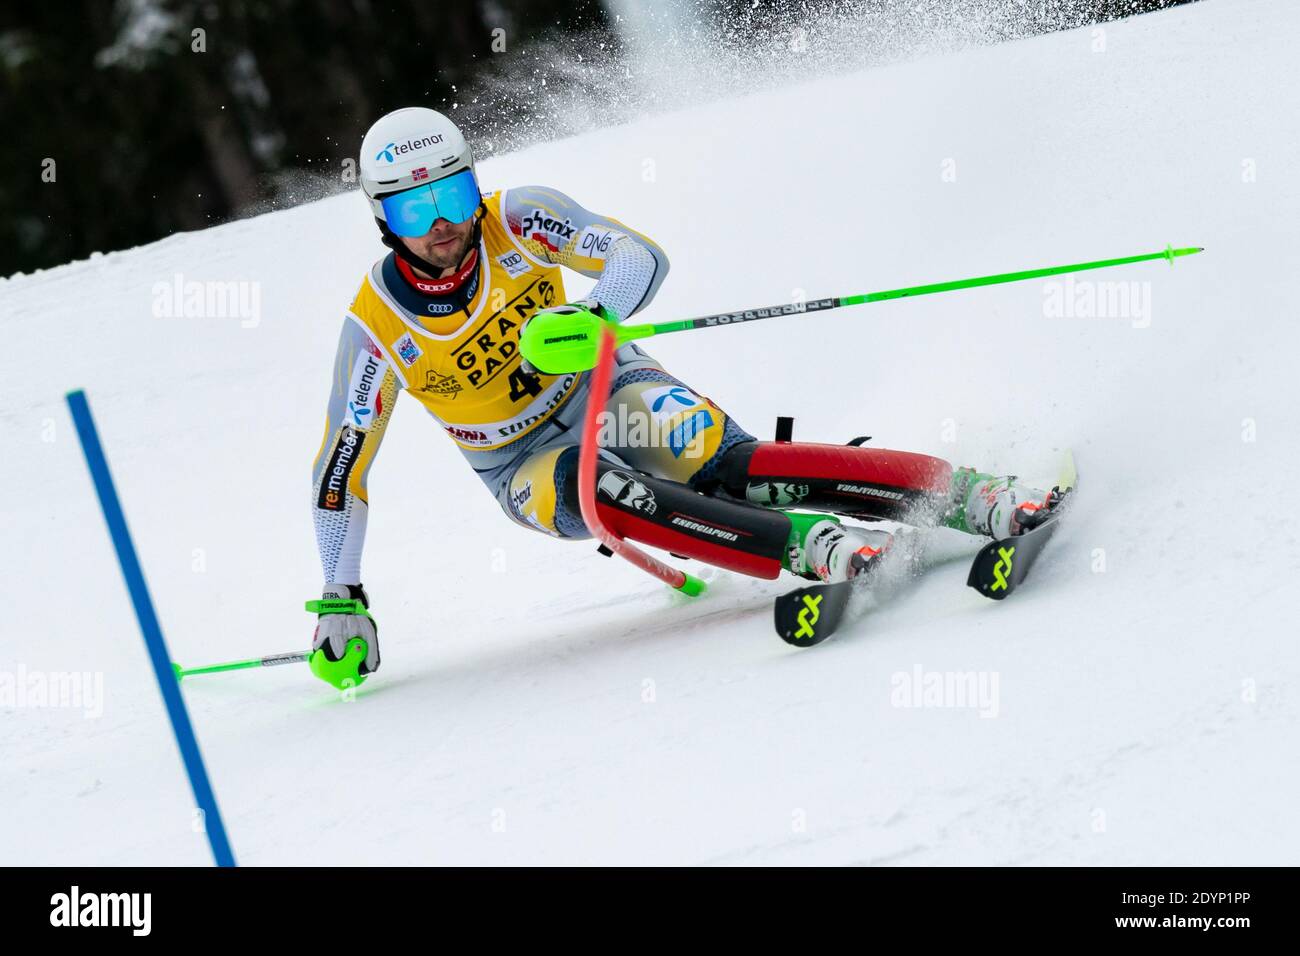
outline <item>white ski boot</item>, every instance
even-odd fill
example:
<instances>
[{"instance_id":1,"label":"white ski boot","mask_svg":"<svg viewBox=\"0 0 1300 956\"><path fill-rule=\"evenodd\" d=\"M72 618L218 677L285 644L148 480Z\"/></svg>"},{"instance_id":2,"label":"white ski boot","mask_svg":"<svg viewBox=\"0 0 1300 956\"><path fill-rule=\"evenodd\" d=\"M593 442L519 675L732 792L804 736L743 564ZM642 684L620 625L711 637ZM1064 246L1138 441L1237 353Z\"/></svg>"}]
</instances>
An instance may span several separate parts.
<instances>
[{"instance_id":1,"label":"white ski boot","mask_svg":"<svg viewBox=\"0 0 1300 956\"><path fill-rule=\"evenodd\" d=\"M784 566L797 575L828 584L849 580L866 571L888 548L894 539L890 532L843 526L837 518L797 512L783 512L791 519L792 527Z\"/></svg>"},{"instance_id":2,"label":"white ski boot","mask_svg":"<svg viewBox=\"0 0 1300 956\"><path fill-rule=\"evenodd\" d=\"M943 524L973 534L985 535L997 540L1018 535L1046 520L1061 502L1064 494L1054 487L1050 492L1017 483L1014 476L999 477L981 473L969 468L961 468L954 473L950 509Z\"/></svg>"}]
</instances>

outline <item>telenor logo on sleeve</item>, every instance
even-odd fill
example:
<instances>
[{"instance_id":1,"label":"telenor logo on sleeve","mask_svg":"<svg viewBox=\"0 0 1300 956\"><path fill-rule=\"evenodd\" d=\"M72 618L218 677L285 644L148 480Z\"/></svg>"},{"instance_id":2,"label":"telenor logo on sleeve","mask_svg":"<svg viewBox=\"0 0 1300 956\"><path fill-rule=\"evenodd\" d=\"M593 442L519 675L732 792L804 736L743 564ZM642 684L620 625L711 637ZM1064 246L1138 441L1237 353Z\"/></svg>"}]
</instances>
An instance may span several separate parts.
<instances>
[{"instance_id":1,"label":"telenor logo on sleeve","mask_svg":"<svg viewBox=\"0 0 1300 956\"><path fill-rule=\"evenodd\" d=\"M131 927L134 936L148 936L151 930L151 893L81 893L78 886L73 885L69 893L57 893L51 897L50 924L55 927Z\"/></svg>"},{"instance_id":2,"label":"telenor logo on sleeve","mask_svg":"<svg viewBox=\"0 0 1300 956\"><path fill-rule=\"evenodd\" d=\"M349 400L348 407L353 419L352 425L363 429L371 424L382 415L383 409L381 386L384 374L388 367L387 361L381 358L377 358L367 349L356 362L349 385Z\"/></svg>"}]
</instances>

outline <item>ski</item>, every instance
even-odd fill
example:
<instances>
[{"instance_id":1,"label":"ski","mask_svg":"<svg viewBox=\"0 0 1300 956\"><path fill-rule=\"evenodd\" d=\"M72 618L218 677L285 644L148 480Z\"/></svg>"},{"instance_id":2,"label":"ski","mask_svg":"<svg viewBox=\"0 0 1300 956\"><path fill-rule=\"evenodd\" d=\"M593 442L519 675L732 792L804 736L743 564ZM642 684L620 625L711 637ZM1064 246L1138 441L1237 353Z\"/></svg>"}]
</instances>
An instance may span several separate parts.
<instances>
[{"instance_id":1,"label":"ski","mask_svg":"<svg viewBox=\"0 0 1300 956\"><path fill-rule=\"evenodd\" d=\"M1024 581L1046 545L1057 530L1061 516L1073 498L1077 477L1072 454L1067 453L1062 475L1053 491L1060 493L1062 498L1046 521L1018 535L993 541L981 548L972 562L967 582L968 586L992 600L1004 600Z\"/></svg>"},{"instance_id":2,"label":"ski","mask_svg":"<svg viewBox=\"0 0 1300 956\"><path fill-rule=\"evenodd\" d=\"M919 532L899 530L894 532L889 547L859 575L849 581L801 587L778 597L774 604L775 628L782 639L793 646L808 647L822 642L834 633L847 615L853 595L871 587L883 577L898 579L895 572L902 571L914 578L921 568L921 538ZM1037 558L1057 529L1060 518L1072 500L1077 484L1077 476L1072 453L1067 451L1060 476L1052 492L1060 496L1049 517L1039 525L1018 535L989 542L975 555L968 577L968 585L993 600L1002 600L1024 581Z\"/></svg>"},{"instance_id":3,"label":"ski","mask_svg":"<svg viewBox=\"0 0 1300 956\"><path fill-rule=\"evenodd\" d=\"M855 584L849 581L800 588L778 597L775 602L775 623L777 632L787 643L801 647L813 646L831 635L842 620Z\"/></svg>"},{"instance_id":4,"label":"ski","mask_svg":"<svg viewBox=\"0 0 1300 956\"><path fill-rule=\"evenodd\" d=\"M972 562L967 584L992 600L1003 600L1024 581L1037 558L1057 528L1059 517L1053 517L1041 525L1020 535L994 541L983 547Z\"/></svg>"},{"instance_id":5,"label":"ski","mask_svg":"<svg viewBox=\"0 0 1300 956\"><path fill-rule=\"evenodd\" d=\"M799 588L778 597L774 604L775 627L779 636L793 646L808 647L822 642L833 634L846 616L853 596L874 586L883 579L897 583L899 574L911 579L918 571L921 547L921 537L915 530L899 530L892 533L887 546L853 579L832 584L820 584Z\"/></svg>"}]
</instances>

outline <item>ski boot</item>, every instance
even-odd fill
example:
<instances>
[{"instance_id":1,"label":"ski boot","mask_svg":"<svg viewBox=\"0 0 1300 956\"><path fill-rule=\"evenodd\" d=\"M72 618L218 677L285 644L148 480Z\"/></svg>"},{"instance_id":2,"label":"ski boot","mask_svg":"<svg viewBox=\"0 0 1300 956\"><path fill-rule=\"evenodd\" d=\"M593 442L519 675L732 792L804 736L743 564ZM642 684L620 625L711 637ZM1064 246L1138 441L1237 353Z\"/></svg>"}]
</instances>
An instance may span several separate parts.
<instances>
[{"instance_id":1,"label":"ski boot","mask_svg":"<svg viewBox=\"0 0 1300 956\"><path fill-rule=\"evenodd\" d=\"M1045 491L1017 483L1015 476L999 477L978 472L971 468L960 468L954 472L949 505L942 524L972 534L983 535L998 540L1019 535L1046 522L1059 508L1069 490L1055 487Z\"/></svg>"},{"instance_id":2,"label":"ski boot","mask_svg":"<svg viewBox=\"0 0 1300 956\"><path fill-rule=\"evenodd\" d=\"M791 531L783 563L784 568L804 578L826 584L833 584L853 579L868 572L889 547L894 537L888 532L843 526L838 518L798 512L783 512L791 521Z\"/></svg>"}]
</instances>

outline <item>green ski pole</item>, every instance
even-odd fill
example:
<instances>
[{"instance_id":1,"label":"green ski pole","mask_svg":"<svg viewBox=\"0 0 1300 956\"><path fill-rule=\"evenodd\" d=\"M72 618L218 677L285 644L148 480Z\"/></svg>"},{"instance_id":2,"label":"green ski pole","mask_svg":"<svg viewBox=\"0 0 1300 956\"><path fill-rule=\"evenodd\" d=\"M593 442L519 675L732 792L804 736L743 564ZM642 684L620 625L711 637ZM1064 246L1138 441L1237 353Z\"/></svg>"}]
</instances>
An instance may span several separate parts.
<instances>
[{"instance_id":1,"label":"green ski pole","mask_svg":"<svg viewBox=\"0 0 1300 956\"><path fill-rule=\"evenodd\" d=\"M260 667L266 667L292 663L308 662L312 652L290 652L245 660L186 669L173 661L172 667L178 682L188 676Z\"/></svg>"},{"instance_id":2,"label":"green ski pole","mask_svg":"<svg viewBox=\"0 0 1300 956\"><path fill-rule=\"evenodd\" d=\"M341 689L358 686L369 676L358 672L359 664L366 659L367 643L359 637L352 637L348 642L345 655L338 661L330 661L322 650L274 654L263 657L186 669L173 661L172 668L178 682L188 676L304 662L311 663L313 674ZM305 610L315 614L341 614L370 615L360 600L322 599L305 601Z\"/></svg>"},{"instance_id":3,"label":"green ski pole","mask_svg":"<svg viewBox=\"0 0 1300 956\"><path fill-rule=\"evenodd\" d=\"M1172 267L1174 259L1203 251L1203 247L1170 248L1159 252L941 282L861 294L799 302L652 324L614 326L617 347L642 338L692 329L735 324L787 315L821 311L842 307L1018 281L1160 259L1166 259ZM521 338L521 352L526 360L539 371L549 374L585 371L594 367L597 359L601 318L588 311L578 310L570 313L541 312L529 321Z\"/></svg>"}]
</instances>

